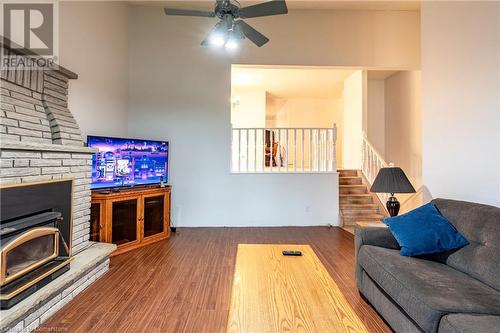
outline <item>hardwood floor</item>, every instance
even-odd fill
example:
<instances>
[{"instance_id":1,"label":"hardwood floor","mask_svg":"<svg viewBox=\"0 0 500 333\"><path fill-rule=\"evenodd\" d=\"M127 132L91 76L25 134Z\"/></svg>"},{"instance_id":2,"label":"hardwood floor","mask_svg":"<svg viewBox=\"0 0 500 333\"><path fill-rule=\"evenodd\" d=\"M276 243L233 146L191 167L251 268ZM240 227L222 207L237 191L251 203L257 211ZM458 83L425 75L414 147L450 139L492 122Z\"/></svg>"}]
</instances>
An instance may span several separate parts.
<instances>
[{"instance_id":1,"label":"hardwood floor","mask_svg":"<svg viewBox=\"0 0 500 333\"><path fill-rule=\"evenodd\" d=\"M39 331L55 330L69 332L225 332L231 296L232 279L238 243L310 244L325 267L358 316L370 332L391 332L387 326L370 306L361 299L355 286L354 271L354 252L353 235L339 228L316 227L288 228L181 228L170 239L135 250L112 258L110 271L73 300L40 327Z\"/></svg>"}]
</instances>

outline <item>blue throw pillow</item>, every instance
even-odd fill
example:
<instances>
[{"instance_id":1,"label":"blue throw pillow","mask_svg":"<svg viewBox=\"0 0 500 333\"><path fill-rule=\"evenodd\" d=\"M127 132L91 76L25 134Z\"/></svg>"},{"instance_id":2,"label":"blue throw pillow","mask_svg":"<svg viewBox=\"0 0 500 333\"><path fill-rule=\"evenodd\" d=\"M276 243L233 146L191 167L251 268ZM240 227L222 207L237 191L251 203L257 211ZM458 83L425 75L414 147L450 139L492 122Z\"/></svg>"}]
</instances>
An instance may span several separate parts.
<instances>
[{"instance_id":1,"label":"blue throw pillow","mask_svg":"<svg viewBox=\"0 0 500 333\"><path fill-rule=\"evenodd\" d=\"M413 256L436 253L459 248L470 244L440 213L431 202L403 215L384 219L383 222L387 225L401 247L400 254L404 256Z\"/></svg>"}]
</instances>

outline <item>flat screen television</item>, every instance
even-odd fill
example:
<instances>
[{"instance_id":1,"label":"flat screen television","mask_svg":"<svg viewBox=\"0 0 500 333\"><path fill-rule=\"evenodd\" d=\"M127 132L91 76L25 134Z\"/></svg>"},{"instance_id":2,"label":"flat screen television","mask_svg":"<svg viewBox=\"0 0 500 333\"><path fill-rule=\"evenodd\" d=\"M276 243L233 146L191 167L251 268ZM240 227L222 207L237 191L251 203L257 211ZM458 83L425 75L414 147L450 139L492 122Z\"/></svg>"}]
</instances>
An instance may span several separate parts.
<instances>
[{"instance_id":1,"label":"flat screen television","mask_svg":"<svg viewBox=\"0 0 500 333\"><path fill-rule=\"evenodd\" d=\"M168 142L136 139L106 137L94 136L87 136L87 143L89 147L97 148L98 152L93 155L92 164L92 180L91 189L98 189L153 184L160 183L161 179L166 183L168 182L168 164L169 146Z\"/></svg>"}]
</instances>

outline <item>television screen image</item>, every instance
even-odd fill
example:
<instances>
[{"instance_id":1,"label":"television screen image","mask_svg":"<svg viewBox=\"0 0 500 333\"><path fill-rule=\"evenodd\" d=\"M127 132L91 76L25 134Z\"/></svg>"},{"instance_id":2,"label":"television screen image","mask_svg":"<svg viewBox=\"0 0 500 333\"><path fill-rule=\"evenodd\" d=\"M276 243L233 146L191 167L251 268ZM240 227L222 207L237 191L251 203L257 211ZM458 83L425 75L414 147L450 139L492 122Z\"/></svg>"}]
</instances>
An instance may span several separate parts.
<instances>
[{"instance_id":1,"label":"television screen image","mask_svg":"<svg viewBox=\"0 0 500 333\"><path fill-rule=\"evenodd\" d=\"M98 152L93 155L92 164L92 189L153 184L160 183L161 179L166 183L168 182L168 159L169 147L168 142L119 138L88 136L87 141L89 147L97 148Z\"/></svg>"}]
</instances>

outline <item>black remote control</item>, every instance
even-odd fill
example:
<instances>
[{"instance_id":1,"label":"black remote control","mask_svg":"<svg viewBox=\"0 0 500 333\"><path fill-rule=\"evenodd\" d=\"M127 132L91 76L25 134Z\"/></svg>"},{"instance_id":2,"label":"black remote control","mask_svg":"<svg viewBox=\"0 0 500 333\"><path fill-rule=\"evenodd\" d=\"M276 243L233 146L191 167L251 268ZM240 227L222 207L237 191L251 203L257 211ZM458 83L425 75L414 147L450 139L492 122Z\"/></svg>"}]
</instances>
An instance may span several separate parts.
<instances>
[{"instance_id":1,"label":"black remote control","mask_svg":"<svg viewBox=\"0 0 500 333\"><path fill-rule=\"evenodd\" d=\"M302 252L301 251L291 250L286 250L281 253L285 256L302 256Z\"/></svg>"}]
</instances>

